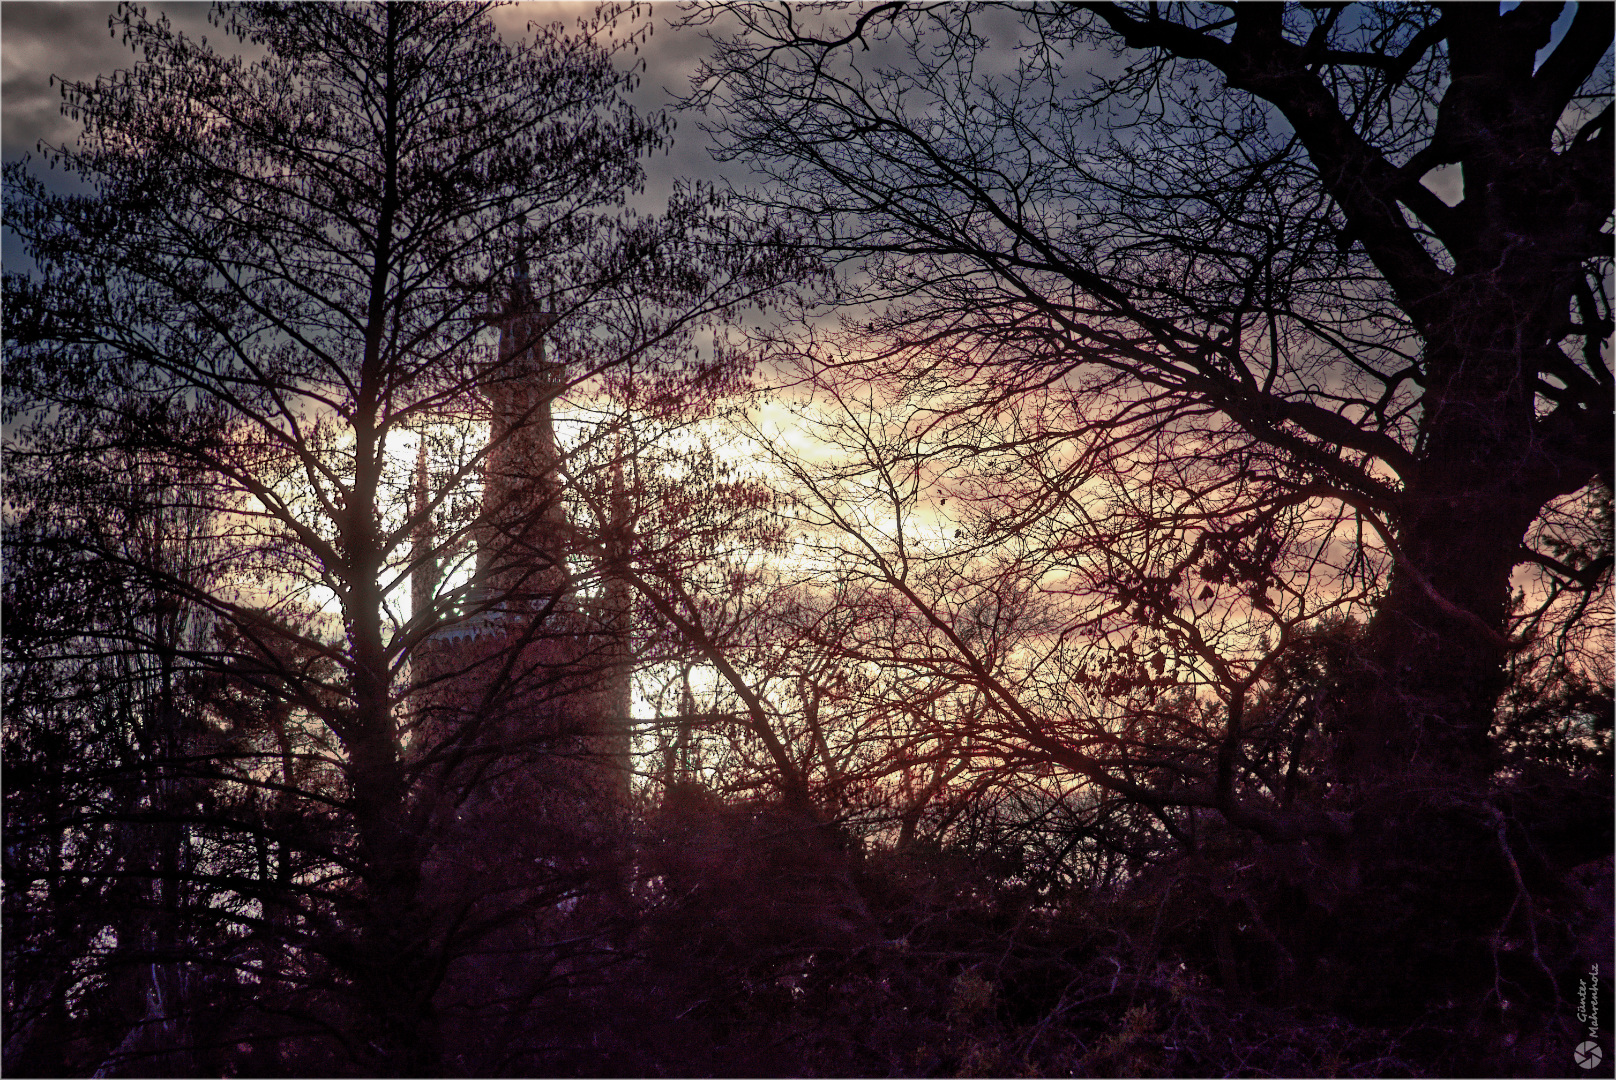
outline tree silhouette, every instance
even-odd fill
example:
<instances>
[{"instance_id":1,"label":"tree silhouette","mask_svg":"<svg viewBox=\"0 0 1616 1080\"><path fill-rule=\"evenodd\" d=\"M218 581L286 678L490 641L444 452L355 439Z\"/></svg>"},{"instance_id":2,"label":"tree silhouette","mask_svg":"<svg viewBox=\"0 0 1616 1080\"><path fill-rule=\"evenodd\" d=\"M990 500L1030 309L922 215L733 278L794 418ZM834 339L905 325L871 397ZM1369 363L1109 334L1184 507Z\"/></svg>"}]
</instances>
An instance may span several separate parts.
<instances>
[{"instance_id":1,"label":"tree silhouette","mask_svg":"<svg viewBox=\"0 0 1616 1080\"><path fill-rule=\"evenodd\" d=\"M1528 563L1604 610L1611 566L1608 534L1584 547L1544 524L1583 498L1598 506L1612 485L1610 12L1583 5L1550 47L1560 7L1152 5L874 5L840 22L760 3L687 21L727 26L690 99L708 107L722 152L760 174L753 201L799 220L810 244L842 269L830 302L849 314L842 332L816 317L773 339L775 359L817 395L804 413L841 455L838 472L788 460L839 560L907 598L918 629L896 648L984 691L995 708L1002 749L1150 810L1192 851L1201 807L1281 852L1340 844L1366 869L1354 921L1406 885L1381 947L1359 957L1361 1008L1405 1008L1422 972L1444 964L1479 976L1500 926L1532 921L1515 855L1539 825L1502 764L1515 751L1495 723L1510 661L1531 642L1513 636L1512 574ZM982 630L983 610L1040 622L1007 672ZM1606 848L1602 810L1582 820L1587 842L1539 868L1552 876ZM1557 996L1534 947L1523 978L1546 1003ZM1529 535L1578 553L1562 564ZM1163 697L1174 685L1200 697L1195 707ZM1296 685L1305 656L1332 659Z\"/></svg>"},{"instance_id":2,"label":"tree silhouette","mask_svg":"<svg viewBox=\"0 0 1616 1080\"><path fill-rule=\"evenodd\" d=\"M215 24L258 51L256 60L216 50L127 5L112 21L138 55L129 71L64 87L65 109L85 127L76 146L43 148L46 161L85 182L89 195L54 194L25 162L8 169L7 220L36 263L33 275L7 274L11 496L64 555L52 565L15 566L18 603L76 560L129 578L169 625L180 611L196 630L182 639L97 606L82 633L153 665L162 695L184 688L186 739L126 746L111 768L134 786L113 808L79 806L77 765L46 784L55 807L28 811L49 864L7 882L21 906L68 875L153 897L205 889L218 934L153 948L83 905L66 904L87 921L71 970L112 949L170 964L174 947L252 1002L236 1037L259 1041L257 1068L438 1073L437 995L455 961L523 919L534 985L555 977L556 910L586 883L563 855L497 859L494 851L536 838L506 811L505 834L482 836L498 874L450 868L468 850L445 805L502 798L501 772L573 745L545 723L511 728L511 702L546 700L554 714L603 668L576 644L594 632L574 597L600 569L558 510L561 459L533 449L552 436L552 405L622 388L630 372L656 388L663 417L727 384L731 362L688 363L692 335L795 273L766 224L731 214L712 193L681 188L665 217L622 217L617 208L642 179L638 157L666 144L668 123L636 116L605 40L610 11L575 33L539 26L516 45L501 40L484 5L266 6L219 9ZM142 1071L153 1046L184 1044L183 1026L221 992L195 983L186 997L124 1014L139 1038L108 1031L71 1068ZM479 691L449 726L421 720L443 693L418 676L433 644L482 617L511 623L502 643L467 659ZM201 536L188 550L161 539L135 551L117 531L179 506ZM141 838L123 850L65 842L82 818ZM79 638L62 632L27 661L59 681ZM44 692L8 719L8 731L49 730L59 711ZM108 471L134 491L129 517L97 527L95 503L114 496ZM509 302L518 305L497 351L484 338ZM497 402L493 440L477 428L486 399ZM160 701L132 733L169 724ZM430 459L420 484L410 449L424 442ZM185 866L136 847L189 850Z\"/></svg>"}]
</instances>

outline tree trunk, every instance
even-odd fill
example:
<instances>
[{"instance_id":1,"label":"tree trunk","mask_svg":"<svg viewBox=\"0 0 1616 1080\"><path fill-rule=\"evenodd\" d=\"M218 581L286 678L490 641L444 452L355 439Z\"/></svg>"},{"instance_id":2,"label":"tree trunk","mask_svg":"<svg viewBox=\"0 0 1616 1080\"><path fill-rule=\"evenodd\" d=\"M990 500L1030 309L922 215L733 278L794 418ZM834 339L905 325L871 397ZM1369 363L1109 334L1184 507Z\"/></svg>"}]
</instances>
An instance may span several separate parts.
<instances>
[{"instance_id":1,"label":"tree trunk","mask_svg":"<svg viewBox=\"0 0 1616 1080\"><path fill-rule=\"evenodd\" d=\"M1543 283L1477 270L1457 275L1451 289L1463 298L1431 296L1415 307L1426 341L1426 381L1415 468L1405 476L1396 525L1399 553L1388 592L1371 627L1363 705L1345 740L1347 773L1393 774L1441 763L1447 770L1482 782L1491 772L1490 728L1505 681L1511 576L1527 532L1540 508L1556 495L1576 490L1590 477L1567 474L1564 463L1545 455L1533 431L1535 373L1526 350L1549 335L1519 313L1550 310Z\"/></svg>"},{"instance_id":2,"label":"tree trunk","mask_svg":"<svg viewBox=\"0 0 1616 1080\"><path fill-rule=\"evenodd\" d=\"M398 762L390 752L364 754L354 751L355 814L360 836L364 896L352 973L360 1005L368 1016L367 1051L378 1055L368 1063L380 1074L403 1076L440 1076L433 998L437 982L432 928L421 904L421 851L403 794Z\"/></svg>"},{"instance_id":3,"label":"tree trunk","mask_svg":"<svg viewBox=\"0 0 1616 1080\"><path fill-rule=\"evenodd\" d=\"M1335 917L1338 932L1358 950L1340 972L1365 1020L1396 1015L1443 995L1468 993L1491 977L1499 927L1518 896L1491 820L1497 751L1490 734L1506 678L1512 571L1538 508L1561 489L1584 481L1547 468L1532 440L1532 380L1519 352L1520 329L1486 308L1508 311L1497 296L1456 309L1448 324L1465 328L1430 342L1426 410L1421 419L1419 466L1405 477L1396 523L1397 558L1388 590L1369 629L1360 667L1347 693L1337 765L1355 820L1344 854L1359 882Z\"/></svg>"},{"instance_id":4,"label":"tree trunk","mask_svg":"<svg viewBox=\"0 0 1616 1080\"><path fill-rule=\"evenodd\" d=\"M1349 718L1343 744L1344 779L1386 779L1438 765L1480 782L1489 774L1492 754L1488 735L1505 681L1506 639L1511 572L1530 518L1471 486L1457 492L1450 479L1436 495L1411 486L1398 540L1406 559L1394 569L1388 593L1370 628L1356 714Z\"/></svg>"}]
</instances>

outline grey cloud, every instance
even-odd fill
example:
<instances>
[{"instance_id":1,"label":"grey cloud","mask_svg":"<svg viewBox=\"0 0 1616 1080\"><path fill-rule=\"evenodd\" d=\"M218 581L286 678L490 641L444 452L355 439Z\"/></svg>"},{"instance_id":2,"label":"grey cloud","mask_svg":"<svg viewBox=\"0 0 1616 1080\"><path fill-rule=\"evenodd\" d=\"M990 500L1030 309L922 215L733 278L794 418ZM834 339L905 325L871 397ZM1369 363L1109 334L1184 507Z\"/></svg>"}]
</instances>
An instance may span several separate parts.
<instances>
[{"instance_id":1,"label":"grey cloud","mask_svg":"<svg viewBox=\"0 0 1616 1080\"><path fill-rule=\"evenodd\" d=\"M8 161L33 151L40 142L58 145L73 141L78 125L61 114L60 86L51 85L51 77L84 82L132 65L136 57L107 26L117 4L109 2L42 2L38 0L8 0L0 5L0 71L4 78L0 114L3 118L3 154ZM676 110L678 99L690 92L690 81L710 47L700 30L675 28L682 10L675 4L653 4L634 26L644 29L647 18L655 23L651 35L621 57L621 63L641 66L641 82L631 100L643 111ZM635 208L654 212L662 207L677 178L746 183L749 173L741 164L720 165L712 160L699 113L677 112L677 135L669 152L646 161L647 191L632 200ZM594 0L543 0L496 10L494 20L507 37L522 36L528 23L562 23L572 27L595 12ZM236 44L206 22L207 3L153 3L152 15L162 12L184 33L213 37L224 49ZM47 184L71 186L65 176L47 177ZM722 33L728 20L721 15L712 29Z\"/></svg>"},{"instance_id":2,"label":"grey cloud","mask_svg":"<svg viewBox=\"0 0 1616 1080\"><path fill-rule=\"evenodd\" d=\"M77 135L78 125L61 114L61 87L51 85L51 77L82 82L132 65L136 56L109 28L108 21L117 8L114 3L28 2L9 0L0 7L0 140L6 160L33 151L38 143L60 144L69 142ZM162 6L176 27L188 33L207 34L206 3L176 3Z\"/></svg>"}]
</instances>

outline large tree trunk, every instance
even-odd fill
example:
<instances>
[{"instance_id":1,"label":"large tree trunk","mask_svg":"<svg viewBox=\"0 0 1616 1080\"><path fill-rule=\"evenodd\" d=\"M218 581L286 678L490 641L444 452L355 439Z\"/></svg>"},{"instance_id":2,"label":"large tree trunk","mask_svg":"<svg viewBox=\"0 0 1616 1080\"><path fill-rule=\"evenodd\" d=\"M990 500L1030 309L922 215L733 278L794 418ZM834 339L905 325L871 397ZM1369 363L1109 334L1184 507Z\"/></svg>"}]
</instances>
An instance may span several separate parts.
<instances>
[{"instance_id":1,"label":"large tree trunk","mask_svg":"<svg viewBox=\"0 0 1616 1080\"><path fill-rule=\"evenodd\" d=\"M1517 991L1551 1001L1555 992L1540 961L1528 971L1525 957L1506 955L1498 941L1502 926L1524 938L1533 933L1531 900L1524 896L1517 855L1530 847L1530 822L1499 815L1498 748L1491 734L1507 675L1511 580L1528 529L1545 501L1586 481L1586 477L1561 475L1544 460L1532 437L1533 377L1521 354L1522 333L1496 283L1475 288L1475 302L1453 307L1440 334L1428 334L1426 399L1416 469L1405 475L1396 524L1397 557L1386 594L1370 626L1359 670L1347 688L1336 773L1354 816L1352 833L1341 854L1357 883L1332 918L1336 933L1353 947L1338 963L1344 984L1364 1019L1385 1020L1444 997L1462 998L1495 977L1498 963L1514 963Z\"/></svg>"},{"instance_id":2,"label":"large tree trunk","mask_svg":"<svg viewBox=\"0 0 1616 1080\"><path fill-rule=\"evenodd\" d=\"M1374 775L1437 764L1481 780L1492 765L1489 735L1499 697L1504 690L1511 575L1538 503L1520 476L1529 463L1520 460L1519 443L1503 433L1520 403L1484 400L1487 387L1470 386L1462 400L1452 396L1441 404L1444 414L1427 423L1427 452L1402 495L1396 541L1399 551L1387 593L1370 628L1359 714L1349 724L1345 742L1347 772Z\"/></svg>"},{"instance_id":3,"label":"large tree trunk","mask_svg":"<svg viewBox=\"0 0 1616 1080\"><path fill-rule=\"evenodd\" d=\"M1424 396L1414 466L1404 474L1395 527L1398 555L1389 589L1371 628L1365 701L1345 740L1349 772L1382 773L1441 762L1446 770L1482 781L1491 771L1490 729L1505 682L1512 577L1528 530L1545 503L1590 481L1590 466L1547 453L1534 426L1538 373L1531 353L1553 337L1548 314L1566 309L1567 268L1521 256L1502 274L1496 266L1468 266L1464 258L1443 290L1412 306L1426 343Z\"/></svg>"},{"instance_id":4,"label":"large tree trunk","mask_svg":"<svg viewBox=\"0 0 1616 1080\"><path fill-rule=\"evenodd\" d=\"M1479 779L1488 773L1491 755L1488 734L1505 679L1506 644L1502 633L1513 557L1526 526L1517 522L1488 520L1486 513L1449 512L1451 500L1434 498L1405 520L1401 538L1409 565L1396 568L1385 600L1371 625L1363 681L1357 686L1362 707L1345 734L1343 764L1348 778L1368 779L1437 766Z\"/></svg>"}]
</instances>

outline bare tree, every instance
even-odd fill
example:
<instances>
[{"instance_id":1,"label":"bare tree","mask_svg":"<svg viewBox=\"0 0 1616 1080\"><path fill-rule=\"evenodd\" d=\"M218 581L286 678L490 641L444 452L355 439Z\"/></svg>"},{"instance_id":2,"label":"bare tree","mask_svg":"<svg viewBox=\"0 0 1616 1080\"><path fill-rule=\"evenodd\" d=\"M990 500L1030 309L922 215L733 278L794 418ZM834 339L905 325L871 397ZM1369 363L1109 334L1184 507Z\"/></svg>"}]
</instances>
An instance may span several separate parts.
<instances>
[{"instance_id":1,"label":"bare tree","mask_svg":"<svg viewBox=\"0 0 1616 1080\"><path fill-rule=\"evenodd\" d=\"M1190 847L1200 806L1276 845L1349 842L1372 873L1364 898L1409 872L1400 843L1429 853L1384 959L1405 971L1441 922L1442 865L1472 898L1452 956L1498 955L1495 927L1532 919L1511 846L1536 828L1524 809L1501 828L1506 740L1495 725L1508 662L1526 646L1512 608L1511 576L1525 562L1555 577L1547 592L1609 605L1610 538L1573 542L1544 517L1611 489L1613 386L1610 343L1610 13L1583 4L1554 41L1561 7L1170 5L873 5L852 15L757 3L687 20L723 27L691 103L706 106L722 151L760 174L750 199L797 218L838 274L839 331L815 312L775 341L777 361L810 392L841 465L799 461L793 471L837 560L906 598L916 619L896 649L990 695L1002 747L1147 809ZM1012 613L1040 624L1003 661L992 651L990 628ZM1592 815L1583 845L1554 857L1558 867L1599 854L1610 833ZM1526 544L1547 537L1570 557ZM1573 625L1576 600L1554 610Z\"/></svg>"},{"instance_id":2,"label":"bare tree","mask_svg":"<svg viewBox=\"0 0 1616 1080\"><path fill-rule=\"evenodd\" d=\"M584 401L617 371L659 372L664 399L723 375L724 362L668 367L697 331L790 275L767 224L729 213L710 193L682 191L666 217L619 219L617 206L642 180L638 157L666 143L668 124L636 116L622 96L633 79L600 42L615 14L606 10L575 33L548 25L515 45L500 39L484 5L270 5L219 9L216 25L259 51L256 61L216 50L129 6L112 20L138 55L129 71L65 87L66 109L85 126L76 146L43 148L46 161L85 182L89 195L57 195L23 163L8 171L7 217L38 269L5 278L14 495L46 513L72 462L122 461L136 486L159 483L146 461L178 462L209 554L201 567L140 555L103 531L70 531L85 561L115 564L210 629L156 654L193 682L201 743L142 752L121 767L204 778L207 795L162 819L125 816L132 828L179 829L208 852L196 866L74 865L72 872L207 882L236 898L210 963L265 982L256 1005L335 1045L362 1069L437 1073L436 995L453 958L526 913L541 922L576 890L541 858L497 881L433 870L452 850L442 800L497 783L498 770L556 743L531 724L514 748L498 711L513 698L553 698L581 678L531 661L533 639L577 639L570 564L586 547L559 530L559 458L538 452L565 397ZM485 616L511 617L515 639L475 661L495 673L464 723L430 732L416 721L431 693L411 672L441 634ZM101 627L137 653L155 646L143 630ZM490 507L477 485L517 488L523 497ZM411 451L423 439L436 447L421 486ZM281 953L275 967L239 954L249 944ZM496 401L495 439L478 432L487 398ZM488 321L505 315L503 347L488 346ZM114 1055L107 1069L139 1069L138 1054ZM412 580L437 581L412 607ZM458 558L466 574L437 574Z\"/></svg>"},{"instance_id":3,"label":"bare tree","mask_svg":"<svg viewBox=\"0 0 1616 1080\"><path fill-rule=\"evenodd\" d=\"M1018 395L1053 385L1081 393L1090 431L1109 425L1124 439L1164 430L1217 441L1221 462L1272 464L1269 501L1314 497L1339 501L1365 524L1365 551L1384 550L1392 563L1370 650L1378 687L1345 741L1372 773L1430 738L1481 770L1507 642L1508 584L1529 525L1552 500L1608 479L1610 376L1601 353L1609 330L1602 269L1607 253L1609 27L1590 9L1539 66L1557 10L1295 9L1075 9L1022 11L1028 56L1007 73L986 66L990 8L871 8L845 36L811 37L786 9L758 5L741 13L745 32L721 42L700 99L723 103L722 140L772 181L756 197L802 213L827 254L861 270L846 278L847 301L888 303L872 322L877 365L927 374L929 388L964 387L938 402L940 416L1009 406ZM1433 169L1459 165L1466 195L1451 207L1424 185ZM1116 75L1085 77L1074 67L1123 42L1134 50Z\"/></svg>"}]
</instances>

